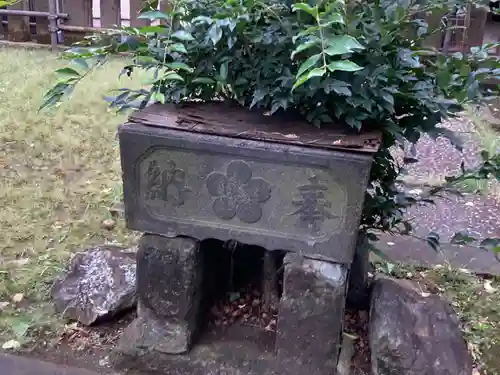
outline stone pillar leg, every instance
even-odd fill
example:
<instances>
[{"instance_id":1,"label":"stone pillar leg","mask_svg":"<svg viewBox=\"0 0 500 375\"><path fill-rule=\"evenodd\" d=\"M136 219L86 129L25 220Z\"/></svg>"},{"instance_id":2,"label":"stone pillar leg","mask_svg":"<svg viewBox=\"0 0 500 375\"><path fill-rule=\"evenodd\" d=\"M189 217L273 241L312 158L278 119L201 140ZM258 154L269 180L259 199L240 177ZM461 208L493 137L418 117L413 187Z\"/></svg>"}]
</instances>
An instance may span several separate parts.
<instances>
[{"instance_id":1,"label":"stone pillar leg","mask_svg":"<svg viewBox=\"0 0 500 375\"><path fill-rule=\"evenodd\" d=\"M277 349L278 363L281 369L280 373L285 373L289 375L331 375L335 374L341 341L346 294L347 276L347 269L344 265L309 259L296 254L289 253L284 258L284 289L280 304L277 329Z\"/></svg>"},{"instance_id":2,"label":"stone pillar leg","mask_svg":"<svg viewBox=\"0 0 500 375\"><path fill-rule=\"evenodd\" d=\"M118 347L119 353L131 355L138 355L138 351L142 352L170 354L180 354L188 352L191 348L193 343L193 338L199 327L199 314L201 297L202 267L201 254L199 242L190 238L168 238L156 235L146 234L141 238L137 255L137 274L138 318L126 329Z\"/></svg>"}]
</instances>

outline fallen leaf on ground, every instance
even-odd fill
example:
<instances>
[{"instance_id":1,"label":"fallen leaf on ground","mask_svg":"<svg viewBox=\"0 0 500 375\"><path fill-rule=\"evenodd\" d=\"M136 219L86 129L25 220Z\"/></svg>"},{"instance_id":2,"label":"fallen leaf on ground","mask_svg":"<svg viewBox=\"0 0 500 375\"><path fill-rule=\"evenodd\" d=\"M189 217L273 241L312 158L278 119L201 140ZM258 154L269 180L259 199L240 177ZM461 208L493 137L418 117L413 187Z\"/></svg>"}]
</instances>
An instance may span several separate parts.
<instances>
[{"instance_id":1,"label":"fallen leaf on ground","mask_svg":"<svg viewBox=\"0 0 500 375\"><path fill-rule=\"evenodd\" d=\"M343 332L343 335L353 340L355 340L359 338L360 337L354 334L352 334L345 332Z\"/></svg>"},{"instance_id":2,"label":"fallen leaf on ground","mask_svg":"<svg viewBox=\"0 0 500 375\"><path fill-rule=\"evenodd\" d=\"M112 219L106 219L101 223L101 227L104 229L111 230L116 226L116 222Z\"/></svg>"},{"instance_id":3,"label":"fallen leaf on ground","mask_svg":"<svg viewBox=\"0 0 500 375\"><path fill-rule=\"evenodd\" d=\"M491 284L491 280L486 280L483 285L484 289L487 293L495 293L498 289L493 287Z\"/></svg>"},{"instance_id":4,"label":"fallen leaf on ground","mask_svg":"<svg viewBox=\"0 0 500 375\"><path fill-rule=\"evenodd\" d=\"M72 323L68 324L64 327L68 330L78 330L78 322L74 322Z\"/></svg>"},{"instance_id":5,"label":"fallen leaf on ground","mask_svg":"<svg viewBox=\"0 0 500 375\"><path fill-rule=\"evenodd\" d=\"M18 349L22 346L21 345L18 341L14 340L9 340L2 345L2 349L6 350L13 349Z\"/></svg>"},{"instance_id":6,"label":"fallen leaf on ground","mask_svg":"<svg viewBox=\"0 0 500 375\"><path fill-rule=\"evenodd\" d=\"M20 303L24 298L24 294L20 293L15 294L12 298L12 301L15 303Z\"/></svg>"}]
</instances>

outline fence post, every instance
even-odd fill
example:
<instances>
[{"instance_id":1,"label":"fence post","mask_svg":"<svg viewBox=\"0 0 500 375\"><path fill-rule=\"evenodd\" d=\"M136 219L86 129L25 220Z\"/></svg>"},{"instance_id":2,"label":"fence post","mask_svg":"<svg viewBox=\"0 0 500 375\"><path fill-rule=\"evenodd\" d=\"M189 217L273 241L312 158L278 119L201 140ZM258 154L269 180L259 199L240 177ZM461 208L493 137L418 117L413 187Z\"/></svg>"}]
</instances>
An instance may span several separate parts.
<instances>
[{"instance_id":1,"label":"fence post","mask_svg":"<svg viewBox=\"0 0 500 375\"><path fill-rule=\"evenodd\" d=\"M433 34L427 38L426 43L428 46L436 48L436 49L441 51L444 34L440 29L441 25L442 18L446 15L446 12L437 12L435 11L426 17L428 25L429 30L436 30Z\"/></svg>"},{"instance_id":2,"label":"fence post","mask_svg":"<svg viewBox=\"0 0 500 375\"><path fill-rule=\"evenodd\" d=\"M464 44L464 52L469 54L471 47L482 45L483 41L488 14L487 10L481 7L471 6L470 15L470 21L468 29L466 33Z\"/></svg>"},{"instance_id":3,"label":"fence post","mask_svg":"<svg viewBox=\"0 0 500 375\"><path fill-rule=\"evenodd\" d=\"M23 16L8 16L8 40L15 42L25 42L30 41L31 38L30 34L29 17ZM9 7L6 9L21 10L29 10L28 0L22 0Z\"/></svg>"},{"instance_id":4,"label":"fence post","mask_svg":"<svg viewBox=\"0 0 500 375\"><path fill-rule=\"evenodd\" d=\"M49 28L51 40L51 47L53 51L55 51L57 47L58 41L57 30L58 32L57 15L57 1L59 0L49 0L49 12L50 14L48 18L49 22Z\"/></svg>"},{"instance_id":5,"label":"fence post","mask_svg":"<svg viewBox=\"0 0 500 375\"><path fill-rule=\"evenodd\" d=\"M100 0L100 13L101 27L106 28L110 28L116 25L120 25L121 23L120 4L120 0Z\"/></svg>"},{"instance_id":6,"label":"fence post","mask_svg":"<svg viewBox=\"0 0 500 375\"><path fill-rule=\"evenodd\" d=\"M50 39L49 22L46 17L35 17L36 28L36 32L35 39L37 43L44 44L50 44ZM39 0L33 2L33 11L48 12L49 8L48 2L52 0L45 0L41 1Z\"/></svg>"},{"instance_id":7,"label":"fence post","mask_svg":"<svg viewBox=\"0 0 500 375\"><path fill-rule=\"evenodd\" d=\"M146 20L142 19L137 19L139 13L143 6L143 0L130 0L130 22L131 26L136 27L146 26L150 23Z\"/></svg>"},{"instance_id":8,"label":"fence post","mask_svg":"<svg viewBox=\"0 0 500 375\"><path fill-rule=\"evenodd\" d=\"M65 25L76 26L80 26L87 27L92 26L92 0L63 0L62 5L62 12L69 14L69 19L64 22ZM83 39L84 34L80 32L72 32L64 31L64 44L72 44Z\"/></svg>"}]
</instances>

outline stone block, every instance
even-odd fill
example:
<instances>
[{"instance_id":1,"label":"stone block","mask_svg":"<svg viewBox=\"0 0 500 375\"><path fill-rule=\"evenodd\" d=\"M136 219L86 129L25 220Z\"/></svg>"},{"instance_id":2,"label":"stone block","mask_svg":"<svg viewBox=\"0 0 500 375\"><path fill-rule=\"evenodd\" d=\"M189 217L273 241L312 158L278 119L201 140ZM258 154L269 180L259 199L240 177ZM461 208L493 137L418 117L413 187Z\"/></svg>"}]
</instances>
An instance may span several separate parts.
<instances>
[{"instance_id":1,"label":"stone block","mask_svg":"<svg viewBox=\"0 0 500 375\"><path fill-rule=\"evenodd\" d=\"M254 125L237 120L247 112L237 113L228 137L176 128L175 116L183 116L182 108L177 112L166 107L152 106L134 115L131 120L136 122L122 125L118 131L123 171L125 215L128 228L172 237L179 234L199 239L216 238L223 241L232 240L273 250L284 250L318 256L340 263L348 263L352 261L364 197L372 160L371 152L349 152L331 148L337 143L341 144L347 136L334 138L314 132L307 125L295 129L297 136L289 144L261 141L259 137L244 140L236 138L237 134L251 134L263 119L259 116ZM261 135L270 137L283 131L280 127L269 125ZM309 144L316 139L324 139L325 145L314 147ZM147 126L154 116L156 126ZM196 118L208 117L212 113L204 113Z\"/></svg>"},{"instance_id":2,"label":"stone block","mask_svg":"<svg viewBox=\"0 0 500 375\"><path fill-rule=\"evenodd\" d=\"M137 290L139 307L137 320L130 329L127 341L122 343L127 346L134 345L141 347L147 347L160 352L171 354L186 353L191 347L199 326L202 276L203 278L202 256L198 242L190 238L170 238L154 235L146 234L141 239L137 256Z\"/></svg>"},{"instance_id":3,"label":"stone block","mask_svg":"<svg viewBox=\"0 0 500 375\"><path fill-rule=\"evenodd\" d=\"M284 261L285 266L284 275L284 289L280 304L277 331L277 358L279 366L283 368L291 369L293 374L301 374L300 369L307 368L307 375L330 375L335 373L341 342L347 280L347 269L343 265L305 258L297 254L286 254Z\"/></svg>"}]
</instances>

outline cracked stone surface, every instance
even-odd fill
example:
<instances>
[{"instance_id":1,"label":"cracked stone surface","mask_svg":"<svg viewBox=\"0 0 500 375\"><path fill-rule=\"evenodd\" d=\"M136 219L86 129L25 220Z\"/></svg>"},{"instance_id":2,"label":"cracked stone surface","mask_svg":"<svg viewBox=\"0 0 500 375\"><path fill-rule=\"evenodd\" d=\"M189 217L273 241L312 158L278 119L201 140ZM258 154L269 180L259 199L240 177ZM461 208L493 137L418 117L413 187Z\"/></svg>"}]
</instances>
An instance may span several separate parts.
<instances>
[{"instance_id":1,"label":"cracked stone surface","mask_svg":"<svg viewBox=\"0 0 500 375\"><path fill-rule=\"evenodd\" d=\"M136 262L133 252L120 247L108 245L94 247L87 250L76 253L71 260L66 269L55 282L50 292L57 312L70 319L78 321L85 325L89 325L100 319L110 317L120 312L133 307L136 303Z\"/></svg>"},{"instance_id":2,"label":"cracked stone surface","mask_svg":"<svg viewBox=\"0 0 500 375\"><path fill-rule=\"evenodd\" d=\"M379 278L374 283L371 301L369 332L372 370L374 375L392 375L396 374L413 375L423 374L430 375L452 374L457 375L470 375L472 371L472 359L468 351L467 345L460 329L459 320L452 308L446 301L437 296L423 296L416 285L407 280L398 280L386 278Z\"/></svg>"}]
</instances>

